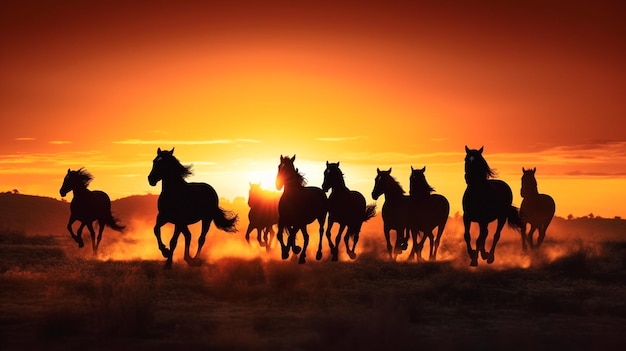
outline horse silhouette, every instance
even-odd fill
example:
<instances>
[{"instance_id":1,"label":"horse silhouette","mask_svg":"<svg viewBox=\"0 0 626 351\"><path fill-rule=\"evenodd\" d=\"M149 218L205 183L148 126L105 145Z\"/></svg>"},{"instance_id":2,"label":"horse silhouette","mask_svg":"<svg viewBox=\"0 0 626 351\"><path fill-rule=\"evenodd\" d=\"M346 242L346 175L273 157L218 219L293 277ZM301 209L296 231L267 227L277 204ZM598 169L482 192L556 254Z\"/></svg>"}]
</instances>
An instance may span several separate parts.
<instances>
[{"instance_id":1,"label":"horse silhouette","mask_svg":"<svg viewBox=\"0 0 626 351\"><path fill-rule=\"evenodd\" d=\"M155 186L161 180L162 190L158 200L158 212L154 229L154 233L163 256L167 259L164 268L171 269L173 256L179 236L182 232L185 239L185 249L184 260L191 266L198 266L202 264L199 257L212 221L214 221L217 228L228 233L236 232L236 224L239 216L231 214L219 207L218 196L214 188L209 184L197 182L189 183L184 179L192 174L191 166L183 166L174 155L174 148L169 151L158 148L148 180L150 185ZM191 240L191 233L187 225L202 221L196 254L192 259L189 253L189 248ZM163 243L161 237L161 227L167 223L171 223L175 226L169 249Z\"/></svg>"},{"instance_id":2,"label":"horse silhouette","mask_svg":"<svg viewBox=\"0 0 626 351\"><path fill-rule=\"evenodd\" d=\"M121 232L125 227L119 224L119 220L112 215L111 210L111 202L109 196L103 191L87 189L89 183L93 180L93 176L83 168L73 171L68 169L62 185L59 192L62 197L66 196L68 192L73 191L73 198L70 205L71 212L67 228L71 236L78 244L79 248L84 247L84 242L82 238L82 230L86 225L91 235L93 253L96 254L100 243L105 226L109 226L112 229ZM75 235L72 226L75 221L79 221L81 223ZM97 239L93 225L94 220L98 222L98 234Z\"/></svg>"},{"instance_id":3,"label":"horse silhouette","mask_svg":"<svg viewBox=\"0 0 626 351\"><path fill-rule=\"evenodd\" d=\"M382 208L383 229L387 245L388 254L390 259L395 259L394 255L401 254L403 250L407 248L407 243L411 225L411 201L410 197L406 195L400 184L391 176L391 169L384 171L377 168L377 174L372 192L372 199L377 200L381 195L385 194L385 201ZM392 248L390 234L392 229L396 232L396 242Z\"/></svg>"},{"instance_id":4,"label":"horse silhouette","mask_svg":"<svg viewBox=\"0 0 626 351\"><path fill-rule=\"evenodd\" d=\"M301 264L306 262L306 252L309 241L309 235L307 231L307 225L317 220L319 225L319 242L316 260L322 259L322 242L326 217L328 209L328 201L324 191L318 187L306 186L306 181L303 176L294 166L295 155L291 158L281 156L276 179L276 190L284 189L279 202L279 216L277 237L281 245L281 255L283 259L288 259L290 247L295 255L300 253L299 260ZM303 248L295 245L295 237L298 231L303 233ZM289 233L287 245L283 239L283 233L286 228Z\"/></svg>"},{"instance_id":5,"label":"horse silhouette","mask_svg":"<svg viewBox=\"0 0 626 351\"><path fill-rule=\"evenodd\" d=\"M477 150L465 147L466 152L465 163L465 178L467 186L463 196L462 205L463 209L464 235L470 260L470 266L478 266L478 251L487 263L493 263L495 258L495 249L504 225L507 221L510 226L517 230L521 230L521 221L516 207L512 206L512 191L508 184L501 180L491 178L495 177L495 171L491 169L482 155L483 147ZM486 251L485 244L488 233L488 225L497 219L497 227L493 237L491 251ZM471 222L479 223L480 232L476 242L476 250L472 249L470 232Z\"/></svg>"},{"instance_id":6,"label":"horse silhouette","mask_svg":"<svg viewBox=\"0 0 626 351\"><path fill-rule=\"evenodd\" d=\"M260 246L265 247L268 252L271 247L271 243L275 233L273 226L278 223L278 203L282 194L278 192L262 189L260 184L249 183L250 185L248 200L248 204L250 208L248 213L249 223L245 236L247 242L250 244L250 234L255 228L257 231L257 240ZM263 236L261 235L263 231Z\"/></svg>"},{"instance_id":7,"label":"horse silhouette","mask_svg":"<svg viewBox=\"0 0 626 351\"><path fill-rule=\"evenodd\" d=\"M523 174L521 180L521 196L523 199L520 208L520 216L522 224L521 231L522 247L525 252L527 249L527 242L531 249L539 249L545 237L546 231L555 213L555 203L553 199L550 195L539 193L535 176L536 168L527 170L522 167ZM538 229L538 235L536 243L533 243L533 233ZM530 230L526 236L527 224L530 224Z\"/></svg>"},{"instance_id":8,"label":"horse silhouette","mask_svg":"<svg viewBox=\"0 0 626 351\"><path fill-rule=\"evenodd\" d=\"M417 260L421 260L421 253L425 241L428 236L430 245L429 256L429 260L436 260L436 257L441 237L448 219L450 208L449 202L443 195L437 194L433 194L434 190L427 182L425 176L426 166L421 169L415 169L411 166L410 186L411 212L413 214L412 219L411 231L413 240L413 246L410 257L417 255ZM424 233L421 240L418 244L417 239L419 232ZM433 231L437 227L437 234L434 238Z\"/></svg>"},{"instance_id":9,"label":"horse silhouette","mask_svg":"<svg viewBox=\"0 0 626 351\"><path fill-rule=\"evenodd\" d=\"M373 217L376 213L376 205L366 205L365 197L358 191L350 190L345 184L344 177L342 172L339 167L339 162L330 164L327 160L322 189L325 192L332 191L328 199L328 222L326 231L326 235L329 241L331 248L332 258L333 262L338 260L338 251L343 231L347 228L344 240L346 247L346 252L352 260L356 258L355 248L359 239L360 231L363 223ZM332 228L335 223L339 223L339 228L333 247L331 237L331 232ZM348 243L352 238L352 246Z\"/></svg>"}]
</instances>

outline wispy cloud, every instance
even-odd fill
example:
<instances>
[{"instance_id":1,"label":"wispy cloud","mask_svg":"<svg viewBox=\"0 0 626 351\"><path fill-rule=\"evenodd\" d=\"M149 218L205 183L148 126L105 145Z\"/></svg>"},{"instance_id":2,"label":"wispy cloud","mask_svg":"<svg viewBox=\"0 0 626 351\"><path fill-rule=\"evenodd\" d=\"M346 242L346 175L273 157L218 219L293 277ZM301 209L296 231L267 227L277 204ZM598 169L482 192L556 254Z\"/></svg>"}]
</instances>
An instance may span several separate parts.
<instances>
[{"instance_id":1,"label":"wispy cloud","mask_svg":"<svg viewBox=\"0 0 626 351\"><path fill-rule=\"evenodd\" d=\"M49 143L55 145L61 145L72 144L72 142L71 141L57 140L54 140L49 142Z\"/></svg>"},{"instance_id":2,"label":"wispy cloud","mask_svg":"<svg viewBox=\"0 0 626 351\"><path fill-rule=\"evenodd\" d=\"M315 138L315 140L329 142L334 142L351 141L364 139L368 139L367 138L366 136L352 136L350 137L321 137Z\"/></svg>"},{"instance_id":3,"label":"wispy cloud","mask_svg":"<svg viewBox=\"0 0 626 351\"><path fill-rule=\"evenodd\" d=\"M32 141L36 140L36 138L30 137L18 137L13 139L16 141Z\"/></svg>"},{"instance_id":4,"label":"wispy cloud","mask_svg":"<svg viewBox=\"0 0 626 351\"><path fill-rule=\"evenodd\" d=\"M261 143L261 140L240 138L241 139L223 139L201 140L152 140L130 139L123 140L117 141L112 142L116 144L137 145L164 145L162 144L171 145L203 145L226 144L249 143Z\"/></svg>"}]
</instances>

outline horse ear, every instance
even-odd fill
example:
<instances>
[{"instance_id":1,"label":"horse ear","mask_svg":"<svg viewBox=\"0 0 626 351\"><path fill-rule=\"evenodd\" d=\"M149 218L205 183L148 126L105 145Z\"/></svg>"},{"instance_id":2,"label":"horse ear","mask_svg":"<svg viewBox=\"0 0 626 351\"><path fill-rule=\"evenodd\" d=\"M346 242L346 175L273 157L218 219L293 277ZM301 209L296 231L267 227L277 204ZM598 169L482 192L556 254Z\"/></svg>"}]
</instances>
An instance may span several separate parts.
<instances>
[{"instance_id":1,"label":"horse ear","mask_svg":"<svg viewBox=\"0 0 626 351\"><path fill-rule=\"evenodd\" d=\"M338 160L337 165L339 168L340 163Z\"/></svg>"},{"instance_id":2,"label":"horse ear","mask_svg":"<svg viewBox=\"0 0 626 351\"><path fill-rule=\"evenodd\" d=\"M162 152L161 148L159 147L157 150L157 154L161 154Z\"/></svg>"},{"instance_id":3,"label":"horse ear","mask_svg":"<svg viewBox=\"0 0 626 351\"><path fill-rule=\"evenodd\" d=\"M388 172L391 173L392 169L391 167L390 167Z\"/></svg>"},{"instance_id":4,"label":"horse ear","mask_svg":"<svg viewBox=\"0 0 626 351\"><path fill-rule=\"evenodd\" d=\"M534 167L532 171L533 175L536 171L536 167Z\"/></svg>"},{"instance_id":5,"label":"horse ear","mask_svg":"<svg viewBox=\"0 0 626 351\"><path fill-rule=\"evenodd\" d=\"M379 168L377 166L377 174L380 174L381 172Z\"/></svg>"},{"instance_id":6,"label":"horse ear","mask_svg":"<svg viewBox=\"0 0 626 351\"><path fill-rule=\"evenodd\" d=\"M482 147L478 150L480 154L482 154L484 147L485 146L480 146Z\"/></svg>"},{"instance_id":7,"label":"horse ear","mask_svg":"<svg viewBox=\"0 0 626 351\"><path fill-rule=\"evenodd\" d=\"M175 147L173 147L170 152L172 155L173 155Z\"/></svg>"},{"instance_id":8,"label":"horse ear","mask_svg":"<svg viewBox=\"0 0 626 351\"><path fill-rule=\"evenodd\" d=\"M326 161L326 165L328 168L329 163L330 162Z\"/></svg>"},{"instance_id":9,"label":"horse ear","mask_svg":"<svg viewBox=\"0 0 626 351\"><path fill-rule=\"evenodd\" d=\"M466 153L469 153L470 150L467 145L465 145L465 149Z\"/></svg>"},{"instance_id":10,"label":"horse ear","mask_svg":"<svg viewBox=\"0 0 626 351\"><path fill-rule=\"evenodd\" d=\"M522 167L522 171L525 172L526 171L524 167Z\"/></svg>"},{"instance_id":11,"label":"horse ear","mask_svg":"<svg viewBox=\"0 0 626 351\"><path fill-rule=\"evenodd\" d=\"M412 165L411 166L411 171L414 171L414 169Z\"/></svg>"},{"instance_id":12,"label":"horse ear","mask_svg":"<svg viewBox=\"0 0 626 351\"><path fill-rule=\"evenodd\" d=\"M295 153L294 155L291 159L292 162L294 162L296 158L296 157Z\"/></svg>"},{"instance_id":13,"label":"horse ear","mask_svg":"<svg viewBox=\"0 0 626 351\"><path fill-rule=\"evenodd\" d=\"M68 168L67 173L69 174L71 172L70 168Z\"/></svg>"},{"instance_id":14,"label":"horse ear","mask_svg":"<svg viewBox=\"0 0 626 351\"><path fill-rule=\"evenodd\" d=\"M424 166L421 170L421 172L425 172L426 168L426 166Z\"/></svg>"}]
</instances>

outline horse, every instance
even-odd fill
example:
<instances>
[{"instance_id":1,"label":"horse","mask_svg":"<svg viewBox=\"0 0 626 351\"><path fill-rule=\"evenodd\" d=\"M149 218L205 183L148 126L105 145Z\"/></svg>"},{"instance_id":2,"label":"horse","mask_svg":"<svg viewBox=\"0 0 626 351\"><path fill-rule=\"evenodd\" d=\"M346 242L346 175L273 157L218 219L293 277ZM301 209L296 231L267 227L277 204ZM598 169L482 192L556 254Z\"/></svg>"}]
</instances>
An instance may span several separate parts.
<instances>
[{"instance_id":1,"label":"horse","mask_svg":"<svg viewBox=\"0 0 626 351\"><path fill-rule=\"evenodd\" d=\"M306 181L301 173L294 166L295 157L281 156L275 183L277 191L283 189L282 195L279 201L278 239L281 245L281 259L288 259L290 247L295 255L300 254L298 263L302 264L306 262L306 252L309 240L309 235L307 231L307 225L317 220L319 227L319 244L316 259L321 261L322 255L322 242L324 230L324 223L326 219L328 208L328 200L324 192L320 187L306 186ZM302 248L295 245L295 237L298 231L302 231L304 243ZM286 245L283 239L283 233L286 228L290 235Z\"/></svg>"},{"instance_id":2,"label":"horse","mask_svg":"<svg viewBox=\"0 0 626 351\"><path fill-rule=\"evenodd\" d=\"M535 176L536 168L526 170L522 167L521 189L520 192L523 199L520 208L520 216L522 224L521 231L522 247L525 252L527 249L527 242L531 249L539 249L545 237L546 231L555 213L555 200L549 195L539 193ZM536 244L533 243L533 233L538 229L538 235ZM526 235L527 224L530 224L530 232Z\"/></svg>"},{"instance_id":3,"label":"horse","mask_svg":"<svg viewBox=\"0 0 626 351\"><path fill-rule=\"evenodd\" d=\"M387 245L388 254L390 259L395 259L394 254L401 254L403 250L407 248L407 244L411 222L411 202L410 197L406 195L400 184L391 176L391 169L384 171L377 168L377 174L372 192L372 199L377 200L381 195L385 194L385 201L382 208L383 229ZM391 246L390 233L392 229L396 232L396 242L394 247Z\"/></svg>"},{"instance_id":4,"label":"horse","mask_svg":"<svg viewBox=\"0 0 626 351\"><path fill-rule=\"evenodd\" d=\"M97 255L97 250L99 246L105 226L109 226L112 229L121 232L125 227L119 224L119 220L112 215L111 210L111 202L109 197L105 192L97 190L92 191L87 188L93 177L90 173L83 168L73 171L68 169L62 185L59 192L61 197L65 197L69 191L73 191L73 198L70 205L71 214L67 226L71 236L78 244L79 249L85 246L82 237L82 230L86 225L91 235L93 253ZM80 221L81 223L75 235L72 226L75 221ZM98 222L98 236L96 237L93 225L94 220Z\"/></svg>"},{"instance_id":5,"label":"horse","mask_svg":"<svg viewBox=\"0 0 626 351\"><path fill-rule=\"evenodd\" d=\"M275 234L273 226L278 223L278 203L280 199L281 193L268 190L262 189L260 184L249 183L250 187L249 191L248 202L250 209L248 213L249 223L245 236L247 242L250 244L250 234L255 228L257 231L257 240L261 248L265 247L268 252L270 250L271 242ZM260 235L263 231L263 236Z\"/></svg>"},{"instance_id":6,"label":"horse","mask_svg":"<svg viewBox=\"0 0 626 351\"><path fill-rule=\"evenodd\" d=\"M195 182L189 183L185 179L192 174L191 166L183 166L174 155L174 148L169 151L158 148L157 155L153 161L152 169L148 176L148 181L151 186L155 186L161 180L162 190L158 200L158 211L154 231L160 251L166 259L164 269L171 269L173 256L179 236L182 232L185 239L185 249L184 260L191 266L198 266L202 264L199 257L212 221L214 222L218 229L228 233L237 232L236 225L239 216L226 211L219 207L218 196L214 188L207 183ZM189 253L189 248L191 240L191 233L187 225L202 221L197 251L193 259ZM163 243L161 237L161 227L169 222L175 226L169 249Z\"/></svg>"},{"instance_id":7,"label":"horse","mask_svg":"<svg viewBox=\"0 0 626 351\"><path fill-rule=\"evenodd\" d=\"M343 174L339 167L339 162L330 164L327 160L322 189L325 192L332 191L328 199L328 222L326 232L326 236L330 239L332 227L335 223L339 223L339 230L336 237L334 247L330 241L331 246L332 260L338 261L338 251L343 231L347 228L344 240L346 247L346 252L353 261L356 257L355 248L359 239L360 230L364 222L375 216L376 212L376 205L366 205L365 197L359 192L354 190L350 190L345 184ZM352 246L348 243L352 238Z\"/></svg>"},{"instance_id":8,"label":"horse","mask_svg":"<svg viewBox=\"0 0 626 351\"><path fill-rule=\"evenodd\" d=\"M469 266L478 266L478 252L480 251L481 256L489 264L493 263L495 258L495 249L504 225L507 221L509 226L517 231L521 230L521 222L517 208L512 205L512 192L510 186L502 180L493 179L496 175L495 171L491 169L482 155L483 147L477 150L465 147L466 152L465 163L465 179L467 186L462 199L464 230L464 236L471 262ZM486 252L485 243L488 233L488 225L497 219L497 226L493 237L491 250ZM479 224L480 232L476 242L476 250L472 249L471 242L470 229L472 221Z\"/></svg>"},{"instance_id":9,"label":"horse","mask_svg":"<svg viewBox=\"0 0 626 351\"><path fill-rule=\"evenodd\" d=\"M427 182L425 176L426 166L421 169L414 169L411 165L410 186L410 196L412 207L412 213L415 213L413 224L411 230L413 241L413 248L410 257L417 255L417 260L421 260L421 252L427 236L430 243L429 260L436 260L436 257L441 237L448 219L450 208L449 202L443 195L437 194L433 194L434 190ZM417 238L420 231L423 233L422 240L417 244ZM436 238L433 234L434 228L438 228Z\"/></svg>"}]
</instances>

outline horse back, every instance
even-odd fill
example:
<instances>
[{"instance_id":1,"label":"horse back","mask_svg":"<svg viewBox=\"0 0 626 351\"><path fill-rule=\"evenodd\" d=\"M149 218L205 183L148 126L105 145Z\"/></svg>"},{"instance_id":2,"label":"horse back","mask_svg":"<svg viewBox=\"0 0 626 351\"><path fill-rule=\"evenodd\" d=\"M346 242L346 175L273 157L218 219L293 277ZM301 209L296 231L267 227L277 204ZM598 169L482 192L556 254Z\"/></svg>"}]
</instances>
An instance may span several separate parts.
<instances>
[{"instance_id":1,"label":"horse back","mask_svg":"<svg viewBox=\"0 0 626 351\"><path fill-rule=\"evenodd\" d=\"M111 204L109 196L105 192L97 190L89 191L82 193L79 196L75 193L70 205L72 216L83 222L92 222L98 219L105 219L109 217L111 212Z\"/></svg>"},{"instance_id":2,"label":"horse back","mask_svg":"<svg viewBox=\"0 0 626 351\"><path fill-rule=\"evenodd\" d=\"M328 199L328 210L335 220L341 222L354 220L355 221L362 221L366 205L365 197L358 191L350 190L352 191L332 192Z\"/></svg>"},{"instance_id":3,"label":"horse back","mask_svg":"<svg viewBox=\"0 0 626 351\"><path fill-rule=\"evenodd\" d=\"M503 181L498 179L491 179L477 185L468 185L464 194L462 202L464 215L477 222L490 222L498 218L507 217L510 213L513 198L512 191L509 185Z\"/></svg>"},{"instance_id":4,"label":"horse back","mask_svg":"<svg viewBox=\"0 0 626 351\"><path fill-rule=\"evenodd\" d=\"M279 222L283 225L305 225L310 223L317 219L321 219L325 218L328 208L328 200L323 190L317 187L304 187L296 190L284 191L279 202Z\"/></svg>"},{"instance_id":5,"label":"horse back","mask_svg":"<svg viewBox=\"0 0 626 351\"><path fill-rule=\"evenodd\" d=\"M552 197L546 194L539 194L533 197L527 197L523 199L520 208L520 216L524 222L546 222L551 220L555 212L555 203Z\"/></svg>"},{"instance_id":6,"label":"horse back","mask_svg":"<svg viewBox=\"0 0 626 351\"><path fill-rule=\"evenodd\" d=\"M166 221L173 223L180 223L191 224L204 219L212 218L218 208L218 197L216 192L213 187L206 183L188 183L183 187L162 192L158 200L158 204L159 216L163 217Z\"/></svg>"}]
</instances>

